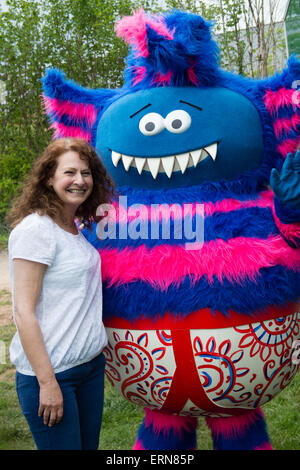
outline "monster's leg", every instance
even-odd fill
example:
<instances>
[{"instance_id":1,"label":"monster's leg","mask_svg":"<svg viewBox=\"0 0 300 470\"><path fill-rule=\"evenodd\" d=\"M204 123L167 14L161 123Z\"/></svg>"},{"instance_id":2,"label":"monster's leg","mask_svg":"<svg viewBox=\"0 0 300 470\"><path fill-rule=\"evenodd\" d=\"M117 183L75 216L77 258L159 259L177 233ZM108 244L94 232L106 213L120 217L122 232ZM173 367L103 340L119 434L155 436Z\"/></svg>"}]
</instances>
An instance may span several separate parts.
<instances>
[{"instance_id":1,"label":"monster's leg","mask_svg":"<svg viewBox=\"0 0 300 470\"><path fill-rule=\"evenodd\" d=\"M208 426L211 430L213 439L214 449L217 450L272 450L268 435L264 416L260 408L243 415L223 418L207 418L206 421Z\"/></svg>"},{"instance_id":2,"label":"monster's leg","mask_svg":"<svg viewBox=\"0 0 300 470\"><path fill-rule=\"evenodd\" d=\"M177 450L196 450L196 436L197 418L170 415L157 411L155 411L145 408L145 416L139 429L136 442L133 449L138 450Z\"/></svg>"}]
</instances>

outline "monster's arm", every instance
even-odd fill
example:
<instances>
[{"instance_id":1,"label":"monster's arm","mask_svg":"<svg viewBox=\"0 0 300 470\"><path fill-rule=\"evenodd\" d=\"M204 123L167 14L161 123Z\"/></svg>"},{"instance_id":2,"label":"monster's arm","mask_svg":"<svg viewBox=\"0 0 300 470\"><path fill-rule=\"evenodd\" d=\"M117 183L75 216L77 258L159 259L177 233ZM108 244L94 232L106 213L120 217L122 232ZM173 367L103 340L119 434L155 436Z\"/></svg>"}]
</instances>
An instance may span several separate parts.
<instances>
[{"instance_id":1,"label":"monster's arm","mask_svg":"<svg viewBox=\"0 0 300 470\"><path fill-rule=\"evenodd\" d=\"M300 151L297 151L295 155L288 154L280 172L275 169L272 170L270 180L270 184L275 195L274 201L275 215L275 222L282 235L290 246L294 248L300 248Z\"/></svg>"}]
</instances>

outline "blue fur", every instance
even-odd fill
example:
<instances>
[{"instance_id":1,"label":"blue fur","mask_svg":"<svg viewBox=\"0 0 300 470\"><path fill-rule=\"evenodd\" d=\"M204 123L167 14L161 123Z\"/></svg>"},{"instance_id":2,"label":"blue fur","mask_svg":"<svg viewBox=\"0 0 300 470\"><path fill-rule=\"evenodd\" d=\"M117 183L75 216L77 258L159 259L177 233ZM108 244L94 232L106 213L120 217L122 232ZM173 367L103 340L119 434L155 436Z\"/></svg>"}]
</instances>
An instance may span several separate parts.
<instances>
[{"instance_id":1,"label":"blue fur","mask_svg":"<svg viewBox=\"0 0 300 470\"><path fill-rule=\"evenodd\" d=\"M166 450L170 449L175 450L190 450L196 448L196 431L189 432L183 428L180 431L180 436L178 433L174 433L172 429L168 432L163 432L158 433L154 431L152 425L146 427L143 421L138 431L137 439L142 441L143 447L150 450Z\"/></svg>"},{"instance_id":2,"label":"blue fur","mask_svg":"<svg viewBox=\"0 0 300 470\"><path fill-rule=\"evenodd\" d=\"M279 143L283 143L285 140L290 139L294 140L299 136L300 132L300 126L297 126L296 130L294 129L292 129L287 133L284 132L282 136L278 139Z\"/></svg>"},{"instance_id":3,"label":"blue fur","mask_svg":"<svg viewBox=\"0 0 300 470\"><path fill-rule=\"evenodd\" d=\"M231 198L241 201L250 200L255 200L260 197L260 192L267 189L267 186L246 174L244 177L240 177L231 181L227 181L223 180L195 185L189 187L185 186L180 188L171 188L167 189L162 187L156 190L151 190L144 188L134 188L127 186L123 186L118 187L120 195L127 197L127 206L137 203L146 205L155 204L192 203L210 202L215 203L224 199Z\"/></svg>"},{"instance_id":4,"label":"blue fur","mask_svg":"<svg viewBox=\"0 0 300 470\"><path fill-rule=\"evenodd\" d=\"M92 140L92 144L96 145L96 133L98 124L102 114L108 105L121 94L120 90L106 89L87 89L75 83L74 81L65 79L65 74L57 69L54 68L46 71L46 75L41 79L44 93L46 97L53 98L63 101L69 101L73 103L79 103L94 104L97 115L97 119L93 129L91 129L93 137ZM68 126L78 125L74 120L64 115L59 117L53 113L49 113L49 118L51 123L56 122L62 123ZM81 120L80 127L84 130L88 129L88 124Z\"/></svg>"},{"instance_id":5,"label":"blue fur","mask_svg":"<svg viewBox=\"0 0 300 470\"><path fill-rule=\"evenodd\" d=\"M132 66L145 66L147 70L147 75L145 79L134 87L134 90L150 88L156 85L152 83L155 74L159 71L164 74L172 69L173 75L171 79L170 86L194 86L188 80L186 70L190 67L192 59L197 65L194 70L199 81L199 86L207 86L218 85L220 74L218 67L219 50L217 44L212 40L210 30L211 24L199 16L191 14L187 15L183 12L174 10L173 12L163 15L167 28L171 31L175 28L174 40L170 40L160 36L148 26L147 29L147 39L149 54L147 58L137 56L135 47L129 54L127 61L127 66L124 74L125 88L131 88L134 78Z\"/></svg>"},{"instance_id":6,"label":"blue fur","mask_svg":"<svg viewBox=\"0 0 300 470\"><path fill-rule=\"evenodd\" d=\"M57 69L54 68L46 71L46 75L42 79L43 88L46 95L51 98L56 98L63 101L68 100L75 103L82 103L93 104L97 107L103 107L105 101L111 98L117 94L117 91L112 89L87 89L77 84L72 80L66 80L64 73Z\"/></svg>"},{"instance_id":7,"label":"blue fur","mask_svg":"<svg viewBox=\"0 0 300 470\"><path fill-rule=\"evenodd\" d=\"M276 196L274 199L275 212L280 221L285 224L296 223L300 223L300 210L282 203ZM293 248L300 248L300 237L294 237L292 241L283 236L288 244Z\"/></svg>"},{"instance_id":8,"label":"blue fur","mask_svg":"<svg viewBox=\"0 0 300 470\"><path fill-rule=\"evenodd\" d=\"M274 199L275 211L275 213L282 223L288 224L291 223L295 223L299 222L300 224L300 210L290 206L282 204L276 196Z\"/></svg>"},{"instance_id":9,"label":"blue fur","mask_svg":"<svg viewBox=\"0 0 300 470\"><path fill-rule=\"evenodd\" d=\"M75 117L73 118L67 115L62 115L60 119L60 123L61 123L68 127L71 126L78 126L78 121L77 117ZM86 120L81 120L80 123L80 128L84 131L88 131L90 130L90 126ZM49 116L53 123L54 119L55 121L55 116L52 112Z\"/></svg>"},{"instance_id":10,"label":"blue fur","mask_svg":"<svg viewBox=\"0 0 300 470\"><path fill-rule=\"evenodd\" d=\"M300 78L300 60L294 55L288 59L286 68L280 73L276 73L274 76L260 80L256 80L242 77L223 71L222 85L239 92L249 99L255 106L260 116L262 124L265 149L262 166L257 174L264 174L268 180L271 167L280 169L285 158L280 155L276 149L279 142L275 135L273 127L273 118L275 121L278 117L277 113L272 117L265 107L263 100L264 95L267 90L271 90L276 91L283 87L290 89L293 83ZM284 113L288 112L289 117L292 109L284 108Z\"/></svg>"},{"instance_id":11,"label":"blue fur","mask_svg":"<svg viewBox=\"0 0 300 470\"><path fill-rule=\"evenodd\" d=\"M274 221L270 208L251 207L228 212L227 213L217 212L210 216L205 216L203 227L200 218L193 218L192 223L186 218L187 223L170 220L168 224L150 222L142 222L134 229L132 220L127 223L116 224L116 238L112 238L108 235L106 239L97 239L95 223L93 233L86 229L84 233L86 237L93 245L96 249L102 249L107 247L123 249L127 247L134 248L143 245L152 248L164 244L178 246L182 246L186 243L201 241L207 242L220 239L227 241L230 239L238 237L247 237L265 239L272 235L278 235L279 231ZM204 239L200 238L202 234L201 229L203 229ZM196 228L199 232L196 237L195 232ZM134 240L134 236L139 237ZM193 232L190 232L189 226Z\"/></svg>"},{"instance_id":12,"label":"blue fur","mask_svg":"<svg viewBox=\"0 0 300 470\"><path fill-rule=\"evenodd\" d=\"M213 445L215 450L251 450L264 444L270 442L265 421L263 417L257 417L256 421L250 425L244 433L240 433L238 436L235 434L229 438L221 434L220 432L217 436L213 434Z\"/></svg>"},{"instance_id":13,"label":"blue fur","mask_svg":"<svg viewBox=\"0 0 300 470\"><path fill-rule=\"evenodd\" d=\"M204 277L195 282L187 277L178 285L171 285L167 290L162 291L145 282L138 281L123 285L108 287L104 281L103 291L104 318L108 319L117 316L129 320L137 319L145 317L154 320L168 312L172 315L183 317L196 310L207 307L214 311L219 311L226 316L232 310L251 318L252 313L261 311L270 306L278 306L285 305L288 301L295 302L299 299L300 273L285 268L281 266L261 269L258 277L253 281L246 279L243 283L231 282L226 279L221 282L215 278L210 282Z\"/></svg>"}]
</instances>

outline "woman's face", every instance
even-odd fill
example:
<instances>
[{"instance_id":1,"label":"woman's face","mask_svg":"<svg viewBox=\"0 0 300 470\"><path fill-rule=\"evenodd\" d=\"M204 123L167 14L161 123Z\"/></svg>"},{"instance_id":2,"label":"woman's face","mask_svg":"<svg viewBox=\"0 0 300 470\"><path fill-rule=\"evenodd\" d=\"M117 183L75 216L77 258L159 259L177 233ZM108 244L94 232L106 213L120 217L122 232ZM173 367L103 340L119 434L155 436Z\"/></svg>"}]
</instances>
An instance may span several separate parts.
<instances>
[{"instance_id":1,"label":"woman's face","mask_svg":"<svg viewBox=\"0 0 300 470\"><path fill-rule=\"evenodd\" d=\"M64 204L65 208L68 208L73 211L75 210L88 198L92 191L93 185L93 180L91 171L86 160L80 157L76 151L70 150L58 156L56 170L53 176L49 179L49 183L53 188L57 195Z\"/></svg>"}]
</instances>

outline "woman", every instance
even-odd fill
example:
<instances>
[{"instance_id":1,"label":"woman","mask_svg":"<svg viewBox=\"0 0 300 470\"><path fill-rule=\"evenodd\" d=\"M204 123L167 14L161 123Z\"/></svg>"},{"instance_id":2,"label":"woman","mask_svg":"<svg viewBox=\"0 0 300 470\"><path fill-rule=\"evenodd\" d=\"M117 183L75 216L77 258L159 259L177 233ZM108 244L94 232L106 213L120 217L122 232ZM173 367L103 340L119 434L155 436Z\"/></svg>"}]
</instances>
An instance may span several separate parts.
<instances>
[{"instance_id":1,"label":"woman","mask_svg":"<svg viewBox=\"0 0 300 470\"><path fill-rule=\"evenodd\" d=\"M16 368L16 385L19 401L38 449L48 450L61 449L98 449L103 406L105 358L102 352L107 340L102 320L102 292L100 256L77 229L74 219L78 219L86 225L90 225L100 204L109 202L114 193L114 186L94 150L82 139L59 139L50 144L35 164L24 186L23 191L10 213L10 221L13 229L9 239L9 255L13 297L14 318L17 330L10 347L10 357Z\"/></svg>"}]
</instances>

